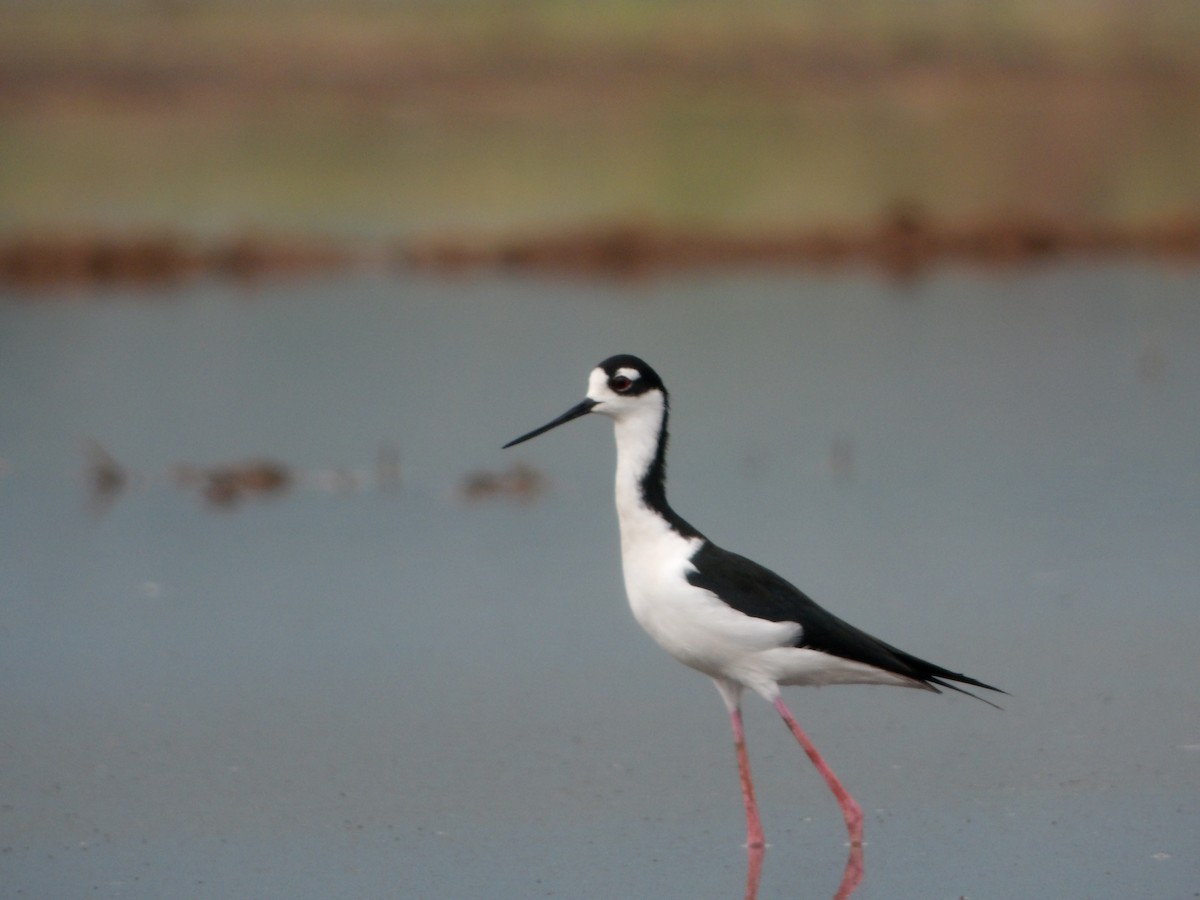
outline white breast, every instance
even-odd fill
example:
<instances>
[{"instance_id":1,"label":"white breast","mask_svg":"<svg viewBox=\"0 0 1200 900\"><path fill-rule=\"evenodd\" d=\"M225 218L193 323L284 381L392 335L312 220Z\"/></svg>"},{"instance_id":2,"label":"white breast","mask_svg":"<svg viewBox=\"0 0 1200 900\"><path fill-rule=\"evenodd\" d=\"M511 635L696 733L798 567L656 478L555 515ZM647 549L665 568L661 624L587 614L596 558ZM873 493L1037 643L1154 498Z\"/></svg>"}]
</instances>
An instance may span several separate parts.
<instances>
[{"instance_id":1,"label":"white breast","mask_svg":"<svg viewBox=\"0 0 1200 900\"><path fill-rule=\"evenodd\" d=\"M699 537L685 537L674 530L660 515L645 505L640 484L656 452L663 416L662 405L638 409L615 420L617 450L616 503L620 527L623 570L628 599L636 621L674 658L709 675L739 678L751 659L768 650L792 645L800 632L800 625L755 619L731 608L710 592L688 583L687 575L694 570L691 560L704 541Z\"/></svg>"},{"instance_id":2,"label":"white breast","mask_svg":"<svg viewBox=\"0 0 1200 900\"><path fill-rule=\"evenodd\" d=\"M793 644L800 632L798 624L755 619L732 608L710 592L688 583L687 574L695 570L690 561L703 542L701 538L683 538L652 512L643 508L639 512L621 514L622 561L627 596L635 619L660 646L682 663L711 675L736 677L759 653Z\"/></svg>"},{"instance_id":3,"label":"white breast","mask_svg":"<svg viewBox=\"0 0 1200 900\"><path fill-rule=\"evenodd\" d=\"M920 687L920 682L820 651L796 646L804 630L798 622L777 622L746 615L710 591L689 583L688 576L696 571L691 561L705 541L700 535L686 536L675 529L664 515L649 506L643 492L645 479L664 476L655 470L657 454L665 449L666 399L657 389L630 400L616 395L607 387L607 373L599 367L591 374L588 397L597 403L594 411L613 417L617 449L616 504L620 526L623 572L628 599L635 618L659 645L680 662L715 678L720 686L734 684L750 688L770 701L778 696L780 684L892 683Z\"/></svg>"}]
</instances>

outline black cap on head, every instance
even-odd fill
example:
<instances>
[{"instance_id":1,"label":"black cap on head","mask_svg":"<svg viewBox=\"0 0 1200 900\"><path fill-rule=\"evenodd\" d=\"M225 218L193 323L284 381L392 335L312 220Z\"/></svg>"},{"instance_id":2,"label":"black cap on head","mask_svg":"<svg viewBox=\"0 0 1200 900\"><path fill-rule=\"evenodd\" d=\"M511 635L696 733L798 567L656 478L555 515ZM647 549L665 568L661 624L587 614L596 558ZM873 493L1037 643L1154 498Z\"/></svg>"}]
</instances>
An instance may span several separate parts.
<instances>
[{"instance_id":1,"label":"black cap on head","mask_svg":"<svg viewBox=\"0 0 1200 900\"><path fill-rule=\"evenodd\" d=\"M620 370L632 370L636 372L638 377L633 380L633 384L620 392L629 395L639 395L655 389L659 390L666 394L666 389L661 379L655 370L638 357L627 354L619 354L608 358L600 363L599 367L605 371L610 380L610 387L613 378L617 377Z\"/></svg>"}]
</instances>

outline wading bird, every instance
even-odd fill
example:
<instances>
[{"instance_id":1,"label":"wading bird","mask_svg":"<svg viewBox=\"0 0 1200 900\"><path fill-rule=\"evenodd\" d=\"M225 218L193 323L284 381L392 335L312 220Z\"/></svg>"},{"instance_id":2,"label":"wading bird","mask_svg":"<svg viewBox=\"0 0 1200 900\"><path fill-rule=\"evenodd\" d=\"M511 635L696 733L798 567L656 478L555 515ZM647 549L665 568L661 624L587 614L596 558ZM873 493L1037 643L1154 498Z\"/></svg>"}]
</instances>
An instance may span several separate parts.
<instances>
[{"instance_id":1,"label":"wading bird","mask_svg":"<svg viewBox=\"0 0 1200 900\"><path fill-rule=\"evenodd\" d=\"M975 696L955 683L1003 693L998 688L938 666L896 648L835 617L779 575L752 561L715 545L669 506L665 491L669 404L667 390L655 370L635 356L618 355L601 362L590 374L586 398L554 420L504 445L508 448L589 413L605 415L614 422L617 456L615 493L625 587L634 617L658 644L680 662L713 678L731 719L747 822L747 847L760 849L765 845L746 750L739 703L746 687L772 704L834 794L844 816L857 869L849 863L841 895L845 897L861 877L862 812L784 704L779 688L790 685L883 684L937 691L944 688Z\"/></svg>"}]
</instances>

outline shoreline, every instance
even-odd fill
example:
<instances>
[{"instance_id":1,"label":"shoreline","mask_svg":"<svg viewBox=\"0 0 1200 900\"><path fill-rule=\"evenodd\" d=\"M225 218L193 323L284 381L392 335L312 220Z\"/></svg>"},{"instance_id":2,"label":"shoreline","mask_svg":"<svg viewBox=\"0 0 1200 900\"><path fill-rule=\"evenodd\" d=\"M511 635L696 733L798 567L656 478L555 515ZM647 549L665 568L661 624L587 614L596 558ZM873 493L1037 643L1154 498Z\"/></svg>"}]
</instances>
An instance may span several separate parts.
<instances>
[{"instance_id":1,"label":"shoreline","mask_svg":"<svg viewBox=\"0 0 1200 900\"><path fill-rule=\"evenodd\" d=\"M869 266L892 278L909 279L948 264L998 268L1074 260L1141 259L1192 263L1200 260L1200 215L1175 215L1140 224L1097 223L1012 214L965 220L932 217L914 207L899 206L872 222L787 229L726 231L673 228L646 222L624 222L505 235L453 233L402 240L355 242L309 236L245 234L210 241L170 231L41 231L0 236L0 284L12 289L35 292L62 286L162 285L208 275L243 280L305 276L373 267L447 274L475 271L522 271L569 277L629 278L701 270L761 267L798 270Z\"/></svg>"}]
</instances>

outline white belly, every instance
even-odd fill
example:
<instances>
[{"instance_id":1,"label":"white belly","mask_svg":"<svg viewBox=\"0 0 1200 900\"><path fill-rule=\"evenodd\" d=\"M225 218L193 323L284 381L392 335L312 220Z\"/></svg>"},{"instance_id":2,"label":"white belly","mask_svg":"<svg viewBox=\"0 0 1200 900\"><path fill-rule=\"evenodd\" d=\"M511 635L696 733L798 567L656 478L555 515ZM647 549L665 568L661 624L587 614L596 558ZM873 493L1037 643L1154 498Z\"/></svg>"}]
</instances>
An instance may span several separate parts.
<instances>
[{"instance_id":1,"label":"white belly","mask_svg":"<svg viewBox=\"0 0 1200 900\"><path fill-rule=\"evenodd\" d=\"M627 596L635 619L662 648L683 664L711 676L740 684L770 699L777 695L779 685L886 684L921 687L917 681L871 666L816 650L795 647L803 628L796 622L775 622L743 614L708 591L688 583L686 575L693 570L690 560L702 542L699 538L685 538L665 528L629 542L623 538L622 557Z\"/></svg>"},{"instance_id":2,"label":"white belly","mask_svg":"<svg viewBox=\"0 0 1200 900\"><path fill-rule=\"evenodd\" d=\"M702 543L699 538L685 539L667 528L652 541L623 542L623 566L627 595L635 619L660 646L682 663L710 675L737 678L737 673L754 657L765 651L790 647L801 633L797 623L775 622L753 618L735 610L708 591L691 585L685 578L692 569L690 558Z\"/></svg>"}]
</instances>

